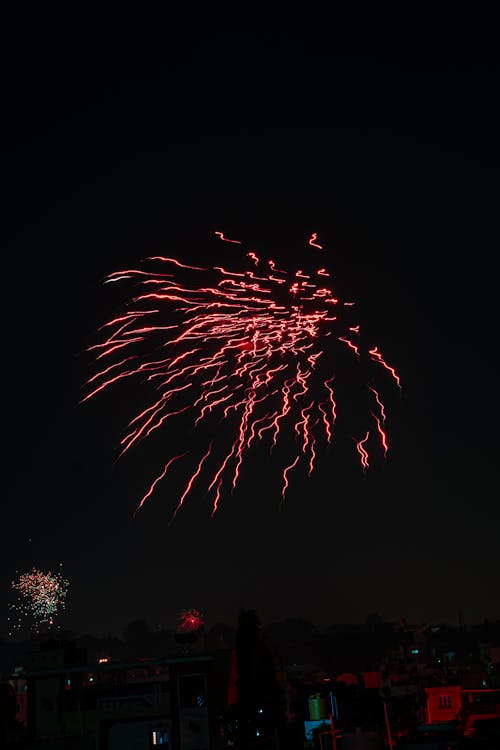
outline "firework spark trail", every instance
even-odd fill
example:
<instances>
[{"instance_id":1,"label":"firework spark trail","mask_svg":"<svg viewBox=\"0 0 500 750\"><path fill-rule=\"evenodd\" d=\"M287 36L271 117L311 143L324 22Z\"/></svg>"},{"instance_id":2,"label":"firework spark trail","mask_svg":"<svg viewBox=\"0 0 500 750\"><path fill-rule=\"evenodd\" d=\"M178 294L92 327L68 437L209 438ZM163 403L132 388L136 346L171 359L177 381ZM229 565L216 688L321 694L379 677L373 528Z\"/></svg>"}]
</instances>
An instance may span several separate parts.
<instances>
[{"instance_id":1,"label":"firework spark trail","mask_svg":"<svg viewBox=\"0 0 500 750\"><path fill-rule=\"evenodd\" d=\"M308 476L312 473L320 444L333 444L339 413L338 395L339 372L333 372L332 362L349 360L358 368L387 373L401 390L401 382L395 368L386 362L378 347L364 344L357 321L352 320L353 301L342 301L324 282L330 275L325 268L287 271L252 251L241 253L242 241L227 238L222 231L212 233L217 239L234 247L236 269L217 265L210 268L184 264L174 258L158 256L146 260L142 269L127 269L112 273L106 281L122 281L135 285L127 313L116 316L101 328L107 332L103 341L90 347L98 362L105 358L107 364L88 379L89 393L82 398L84 402L120 382L136 378L154 394L148 405L129 421L129 428L121 443L122 455L183 414L192 412L192 424L197 430L212 429L209 449L196 461L173 515L179 512L195 483L203 475L207 492L212 493L212 516L217 509L225 487L233 492L239 480L242 464L251 446L265 441L270 451L290 445L290 438L297 443L296 459L283 469L282 503L288 486L288 472L303 460ZM367 420L375 420L376 430L363 429L364 439L354 441L363 472L369 467L369 451L387 452L386 410L379 389L367 384L364 389L371 402L366 411ZM139 510L152 495L174 461L186 454L169 459L138 504ZM314 232L307 245L323 251Z\"/></svg>"},{"instance_id":2,"label":"firework spark trail","mask_svg":"<svg viewBox=\"0 0 500 750\"><path fill-rule=\"evenodd\" d=\"M17 594L18 598L17 602L10 605L10 611L17 613L17 618L12 624L12 630L19 630L25 622L34 632L38 632L44 626L49 628L54 626L57 617L64 608L69 583L60 572L53 573L51 570L46 573L34 567L31 571L21 574L17 580L12 581L12 588Z\"/></svg>"},{"instance_id":3,"label":"firework spark trail","mask_svg":"<svg viewBox=\"0 0 500 750\"><path fill-rule=\"evenodd\" d=\"M314 468L314 463L316 456L315 447L316 439L313 433L311 436L311 440L310 457L308 471L308 476L311 476L312 473ZM317 420L315 424L317 424L319 420Z\"/></svg>"},{"instance_id":4,"label":"firework spark trail","mask_svg":"<svg viewBox=\"0 0 500 750\"><path fill-rule=\"evenodd\" d=\"M360 456L361 464L364 472L369 466L369 455L367 451L364 446L367 441L369 437L369 432L368 430L364 438L356 442L356 447L358 452Z\"/></svg>"},{"instance_id":5,"label":"firework spark trail","mask_svg":"<svg viewBox=\"0 0 500 750\"><path fill-rule=\"evenodd\" d=\"M369 385L368 387L371 392L375 395L376 402L380 409L380 413L381 419L382 424L385 423L386 417L385 408L383 403L380 398L380 396L377 390L371 386Z\"/></svg>"},{"instance_id":6,"label":"firework spark trail","mask_svg":"<svg viewBox=\"0 0 500 750\"><path fill-rule=\"evenodd\" d=\"M380 440L384 450L384 456L387 456L388 448L387 438L386 434L381 425L381 421L373 412L371 413L376 423L378 432L380 436Z\"/></svg>"},{"instance_id":7,"label":"firework spark trail","mask_svg":"<svg viewBox=\"0 0 500 750\"><path fill-rule=\"evenodd\" d=\"M318 249L323 250L323 246L319 245L321 244L316 243L317 237L317 233L312 233L312 234L308 242L310 246L318 248Z\"/></svg>"},{"instance_id":8,"label":"firework spark trail","mask_svg":"<svg viewBox=\"0 0 500 750\"><path fill-rule=\"evenodd\" d=\"M143 505L147 500L153 493L156 486L166 475L168 470L173 463L188 454L184 453L177 456L172 457L166 464L162 472L152 483L147 493L143 497L141 501L134 514L138 512Z\"/></svg>"},{"instance_id":9,"label":"firework spark trail","mask_svg":"<svg viewBox=\"0 0 500 750\"><path fill-rule=\"evenodd\" d=\"M197 468L190 478L183 494L180 499L178 504L174 512L174 518L179 510L182 506L194 483L201 471L203 465L205 461L208 457L210 453L212 448L211 442L207 451L200 460Z\"/></svg>"},{"instance_id":10,"label":"firework spark trail","mask_svg":"<svg viewBox=\"0 0 500 750\"><path fill-rule=\"evenodd\" d=\"M283 479L282 498L280 506L284 502L285 498L286 491L289 485L288 472L294 468L297 464L300 458L298 454L294 461L286 467L283 471Z\"/></svg>"},{"instance_id":11,"label":"firework spark trail","mask_svg":"<svg viewBox=\"0 0 500 750\"><path fill-rule=\"evenodd\" d=\"M369 351L369 355L371 356L373 360L379 362L384 368L390 372L397 384L400 389L401 387L400 379L394 368L386 363L382 355L378 350L378 347L375 347Z\"/></svg>"}]
</instances>

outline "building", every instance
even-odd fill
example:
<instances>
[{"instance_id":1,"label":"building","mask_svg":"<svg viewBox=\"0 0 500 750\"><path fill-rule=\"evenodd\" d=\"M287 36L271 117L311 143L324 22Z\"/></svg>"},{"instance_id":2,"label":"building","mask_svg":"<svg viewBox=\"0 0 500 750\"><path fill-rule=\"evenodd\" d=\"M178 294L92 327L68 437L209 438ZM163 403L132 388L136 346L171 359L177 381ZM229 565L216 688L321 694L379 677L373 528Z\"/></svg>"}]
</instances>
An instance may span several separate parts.
<instances>
[{"instance_id":1,"label":"building","mask_svg":"<svg viewBox=\"0 0 500 750\"><path fill-rule=\"evenodd\" d=\"M427 724L458 721L462 712L462 689L460 685L452 685L454 686L425 687L426 699L426 720Z\"/></svg>"},{"instance_id":2,"label":"building","mask_svg":"<svg viewBox=\"0 0 500 750\"><path fill-rule=\"evenodd\" d=\"M481 727L500 725L500 689L465 689L460 686L451 686L429 687L425 688L426 696L426 721L430 725L446 722L454 722L459 726L466 737L472 737L481 732Z\"/></svg>"},{"instance_id":3,"label":"building","mask_svg":"<svg viewBox=\"0 0 500 750\"><path fill-rule=\"evenodd\" d=\"M86 664L84 654L70 645L53 643L27 655L25 674L27 690L27 734L32 740L50 742L50 747L73 748L91 748L97 750L118 750L125 746L131 750L150 750L161 746L170 750L211 750L219 747L220 718L235 694L235 662L231 651L189 654L124 662L113 661L103 656L96 664Z\"/></svg>"}]
</instances>

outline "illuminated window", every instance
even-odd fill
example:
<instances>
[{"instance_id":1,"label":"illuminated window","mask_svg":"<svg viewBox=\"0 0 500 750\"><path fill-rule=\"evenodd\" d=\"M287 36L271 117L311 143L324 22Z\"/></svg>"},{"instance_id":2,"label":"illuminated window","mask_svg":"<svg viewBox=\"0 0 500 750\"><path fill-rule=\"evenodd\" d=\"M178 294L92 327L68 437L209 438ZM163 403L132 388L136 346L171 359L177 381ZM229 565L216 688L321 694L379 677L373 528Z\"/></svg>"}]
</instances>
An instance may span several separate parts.
<instances>
[{"instance_id":1,"label":"illuminated window","mask_svg":"<svg viewBox=\"0 0 500 750\"><path fill-rule=\"evenodd\" d=\"M167 748L169 747L168 732L164 729L158 729L152 731L151 740L152 747L163 746L161 747Z\"/></svg>"},{"instance_id":2,"label":"illuminated window","mask_svg":"<svg viewBox=\"0 0 500 750\"><path fill-rule=\"evenodd\" d=\"M452 707L452 702L451 695L443 695L439 696L439 708L442 709L448 709Z\"/></svg>"}]
</instances>

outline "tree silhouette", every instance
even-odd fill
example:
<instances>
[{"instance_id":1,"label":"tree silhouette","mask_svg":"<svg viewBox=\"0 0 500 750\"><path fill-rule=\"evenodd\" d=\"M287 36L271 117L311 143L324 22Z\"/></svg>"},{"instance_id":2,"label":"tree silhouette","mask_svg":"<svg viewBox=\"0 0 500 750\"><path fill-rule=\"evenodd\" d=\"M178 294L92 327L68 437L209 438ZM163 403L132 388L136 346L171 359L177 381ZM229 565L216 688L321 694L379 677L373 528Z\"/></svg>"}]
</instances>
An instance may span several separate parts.
<instances>
[{"instance_id":1,"label":"tree silhouette","mask_svg":"<svg viewBox=\"0 0 500 750\"><path fill-rule=\"evenodd\" d=\"M128 657L150 656L151 642L151 631L147 621L142 620L135 620L127 624L123 630L123 636L125 643Z\"/></svg>"}]
</instances>

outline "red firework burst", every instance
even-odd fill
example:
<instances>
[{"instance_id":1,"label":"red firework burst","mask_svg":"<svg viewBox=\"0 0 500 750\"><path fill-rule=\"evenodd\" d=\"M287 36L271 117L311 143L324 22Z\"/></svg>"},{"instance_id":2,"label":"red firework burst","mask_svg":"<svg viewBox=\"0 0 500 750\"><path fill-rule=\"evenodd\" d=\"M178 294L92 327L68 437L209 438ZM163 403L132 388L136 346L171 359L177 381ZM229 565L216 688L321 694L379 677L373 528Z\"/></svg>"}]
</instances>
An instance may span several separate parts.
<instances>
[{"instance_id":1,"label":"red firework burst","mask_svg":"<svg viewBox=\"0 0 500 750\"><path fill-rule=\"evenodd\" d=\"M106 282L129 282L137 291L125 311L101 327L108 332L103 341L89 348L103 364L87 383L89 390L83 402L122 380L136 379L150 392L149 404L131 419L128 431L121 441L121 455L161 428L173 427L180 415L191 413L195 429L207 425L207 447L195 457L189 449L169 457L140 500L138 510L150 498L172 467L188 465L186 485L174 511L174 518L197 482L205 481L205 491L210 494L213 516L225 489L237 486L244 457L255 444L267 443L270 453L280 445L296 447L281 463L282 503L293 471L302 463L308 476L313 472L320 444L331 444L338 422L337 386L339 377L332 364L347 359L357 368L372 370L363 385L366 419L354 440L363 472L368 469L371 452L388 453L385 404L380 388L374 388L373 379L378 371L400 389L400 377L374 344L364 345L358 322L352 319L354 302L339 300L328 284L329 273L323 266L310 272L278 268L275 262L243 249L243 243L215 231L216 239L234 245L239 262L236 268L191 266L169 257L149 257L140 267L113 272ZM308 253L325 253L314 232L308 240ZM242 269L241 258L247 258L247 267Z\"/></svg>"},{"instance_id":2,"label":"red firework burst","mask_svg":"<svg viewBox=\"0 0 500 750\"><path fill-rule=\"evenodd\" d=\"M187 610L181 610L178 616L178 630L183 633L190 633L198 631L203 626L205 621L203 616L197 609L189 609Z\"/></svg>"}]
</instances>

